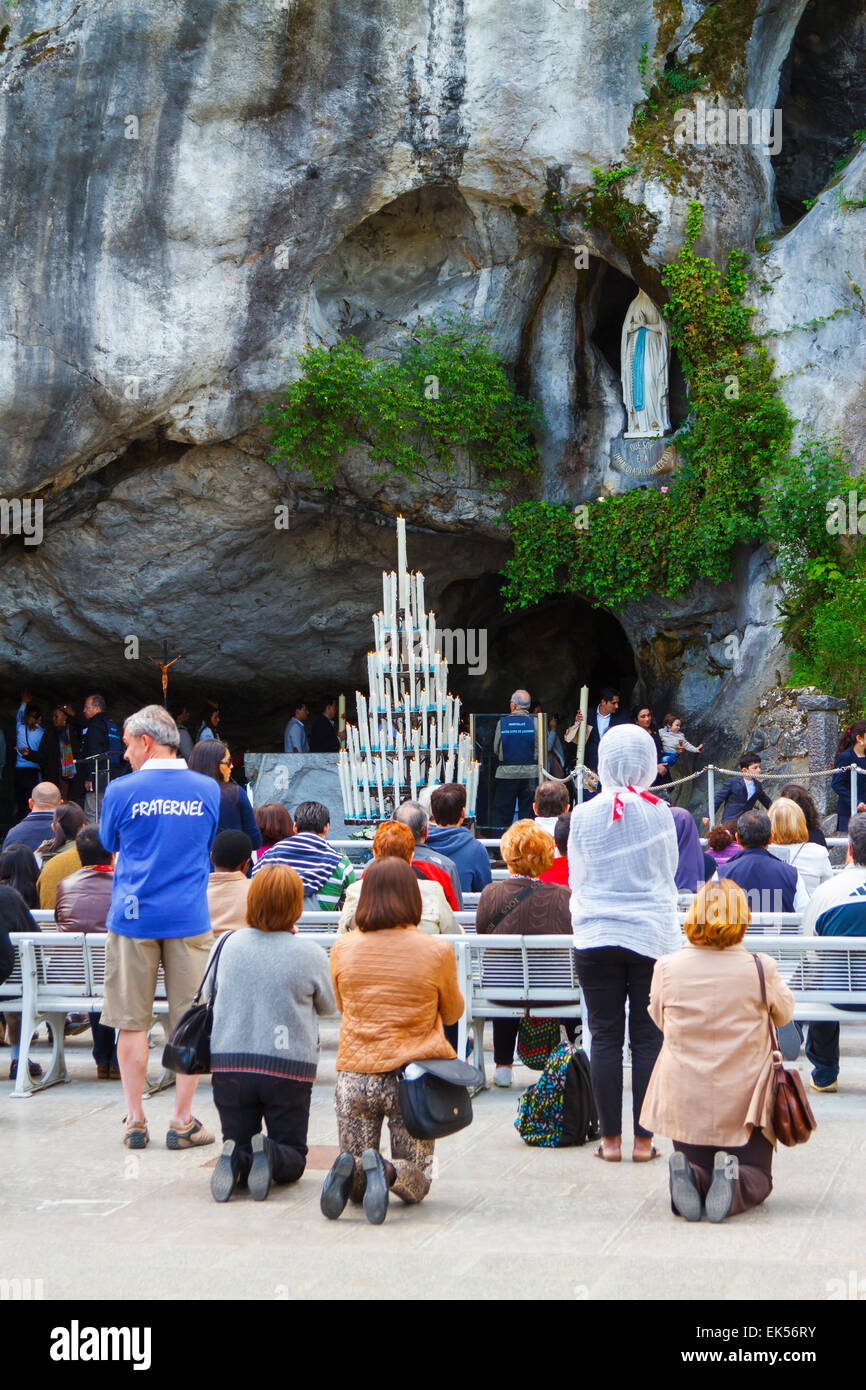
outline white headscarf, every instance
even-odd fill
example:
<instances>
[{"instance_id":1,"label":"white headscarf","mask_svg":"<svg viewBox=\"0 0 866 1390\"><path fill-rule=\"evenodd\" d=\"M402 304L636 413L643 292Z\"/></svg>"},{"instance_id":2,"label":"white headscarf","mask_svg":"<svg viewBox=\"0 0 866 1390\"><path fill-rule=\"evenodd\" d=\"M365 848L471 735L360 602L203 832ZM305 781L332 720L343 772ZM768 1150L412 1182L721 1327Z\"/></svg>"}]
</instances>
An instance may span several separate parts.
<instances>
[{"instance_id":1,"label":"white headscarf","mask_svg":"<svg viewBox=\"0 0 866 1390\"><path fill-rule=\"evenodd\" d=\"M632 787L638 790L649 788L655 779L658 769L658 756L656 746L650 734L638 725L629 724L614 727L599 741L598 772L604 792L620 790Z\"/></svg>"},{"instance_id":2,"label":"white headscarf","mask_svg":"<svg viewBox=\"0 0 866 1390\"><path fill-rule=\"evenodd\" d=\"M657 748L649 733L635 724L612 727L599 742L598 772L603 787L599 795L573 809L568 849L572 920L576 946L583 949L617 945L654 959L680 946L676 914L677 892L674 877L679 858L675 827L669 806L648 792L658 768Z\"/></svg>"}]
</instances>

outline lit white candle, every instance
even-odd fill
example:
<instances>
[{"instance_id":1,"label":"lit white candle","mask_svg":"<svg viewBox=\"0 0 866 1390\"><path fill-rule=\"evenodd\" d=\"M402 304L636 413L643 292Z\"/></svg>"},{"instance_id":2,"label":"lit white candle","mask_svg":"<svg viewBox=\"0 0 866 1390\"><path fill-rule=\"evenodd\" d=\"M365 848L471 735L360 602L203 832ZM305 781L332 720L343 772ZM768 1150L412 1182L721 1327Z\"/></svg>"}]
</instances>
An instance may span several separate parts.
<instances>
[{"instance_id":1,"label":"lit white candle","mask_svg":"<svg viewBox=\"0 0 866 1390\"><path fill-rule=\"evenodd\" d=\"M417 787L419 763L418 763L417 755L412 758L410 765L410 782L411 798L413 801L417 800Z\"/></svg>"},{"instance_id":2,"label":"lit white candle","mask_svg":"<svg viewBox=\"0 0 866 1390\"><path fill-rule=\"evenodd\" d=\"M387 736L390 746L390 741L392 737L392 732L393 726L390 690L386 688L385 695L385 712Z\"/></svg>"},{"instance_id":3,"label":"lit white candle","mask_svg":"<svg viewBox=\"0 0 866 1390\"><path fill-rule=\"evenodd\" d=\"M409 738L409 732L411 728L411 720L409 696L408 692L404 690L403 695L403 715L405 736Z\"/></svg>"},{"instance_id":4,"label":"lit white candle","mask_svg":"<svg viewBox=\"0 0 866 1390\"><path fill-rule=\"evenodd\" d=\"M425 620L424 605L424 583L423 574L419 571L416 576L416 617L418 626L423 628Z\"/></svg>"},{"instance_id":5,"label":"lit white candle","mask_svg":"<svg viewBox=\"0 0 866 1390\"><path fill-rule=\"evenodd\" d=\"M375 764L376 781L379 811L380 817L384 818L384 800L382 770L382 761L380 757L376 757Z\"/></svg>"},{"instance_id":6,"label":"lit white candle","mask_svg":"<svg viewBox=\"0 0 866 1390\"><path fill-rule=\"evenodd\" d=\"M403 732L398 728L396 735L395 748L396 758L402 769L403 747Z\"/></svg>"},{"instance_id":7,"label":"lit white candle","mask_svg":"<svg viewBox=\"0 0 866 1390\"><path fill-rule=\"evenodd\" d=\"M420 761L421 743L421 733L420 729L416 727L413 731L412 736L412 743L414 751L414 757Z\"/></svg>"},{"instance_id":8,"label":"lit white candle","mask_svg":"<svg viewBox=\"0 0 866 1390\"><path fill-rule=\"evenodd\" d=\"M367 716L367 705L365 697L359 692L356 692L356 696L358 727L361 739L362 747L369 752L369 728Z\"/></svg>"},{"instance_id":9,"label":"lit white candle","mask_svg":"<svg viewBox=\"0 0 866 1390\"><path fill-rule=\"evenodd\" d=\"M436 638L435 617L434 613L430 613L428 619L428 646L431 657L436 652Z\"/></svg>"},{"instance_id":10,"label":"lit white candle","mask_svg":"<svg viewBox=\"0 0 866 1390\"><path fill-rule=\"evenodd\" d=\"M404 587L407 564L406 523L402 516L397 517L397 534L398 554L397 571L400 586L399 599L401 609L405 602L405 594Z\"/></svg>"},{"instance_id":11,"label":"lit white candle","mask_svg":"<svg viewBox=\"0 0 866 1390\"><path fill-rule=\"evenodd\" d=\"M367 672L370 701L371 707L377 695L377 684L374 666L374 654L371 652L367 652Z\"/></svg>"},{"instance_id":12,"label":"lit white candle","mask_svg":"<svg viewBox=\"0 0 866 1390\"><path fill-rule=\"evenodd\" d=\"M364 813L367 820L371 820L371 811L369 791L369 763L365 760L362 766L361 783L363 792L364 808Z\"/></svg>"},{"instance_id":13,"label":"lit white candle","mask_svg":"<svg viewBox=\"0 0 866 1390\"><path fill-rule=\"evenodd\" d=\"M580 711L582 716L579 727L577 749L577 766L583 765L586 740L587 736L588 698L588 686L582 686L580 692Z\"/></svg>"},{"instance_id":14,"label":"lit white candle","mask_svg":"<svg viewBox=\"0 0 866 1390\"><path fill-rule=\"evenodd\" d=\"M427 743L427 720L428 716L425 702L422 708L420 731L420 746L426 747Z\"/></svg>"}]
</instances>

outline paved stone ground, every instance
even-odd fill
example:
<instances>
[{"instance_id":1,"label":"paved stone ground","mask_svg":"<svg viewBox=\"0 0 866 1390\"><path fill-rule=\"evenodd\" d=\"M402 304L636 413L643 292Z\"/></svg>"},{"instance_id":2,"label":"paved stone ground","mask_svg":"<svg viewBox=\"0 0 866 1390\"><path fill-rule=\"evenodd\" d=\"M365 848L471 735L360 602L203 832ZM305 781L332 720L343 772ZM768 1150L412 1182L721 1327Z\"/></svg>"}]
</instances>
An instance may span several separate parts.
<instances>
[{"instance_id":1,"label":"paved stone ground","mask_svg":"<svg viewBox=\"0 0 866 1390\"><path fill-rule=\"evenodd\" d=\"M866 1184L866 1026L843 1028L842 1091L813 1099L820 1128L805 1148L778 1151L775 1191L764 1208L718 1226L686 1224L670 1215L665 1163L604 1165L589 1148L544 1151L527 1149L512 1128L518 1091L490 1091L476 1099L474 1125L438 1146L438 1176L428 1199L415 1209L393 1201L386 1224L376 1229L353 1207L335 1224L324 1221L317 1206L321 1180L336 1150L333 1092L337 1023L327 1020L311 1119L311 1163L299 1185L275 1190L263 1205L242 1194L219 1206L209 1196L210 1170L219 1148L172 1153L163 1144L173 1098L166 1092L147 1103L152 1146L141 1154L129 1154L121 1145L122 1092L119 1083L96 1082L87 1034L69 1041L72 1082L24 1100L9 1100L10 1082L0 1083L0 1278L41 1279L44 1298L193 1298L253 1299L427 1297L598 1299L754 1299L823 1300L860 1280L866 1298ZM195 1113L218 1132L208 1080L201 1083ZM527 1085L533 1074L517 1067L514 1078ZM0 1051L4 1076L8 1052Z\"/></svg>"}]
</instances>

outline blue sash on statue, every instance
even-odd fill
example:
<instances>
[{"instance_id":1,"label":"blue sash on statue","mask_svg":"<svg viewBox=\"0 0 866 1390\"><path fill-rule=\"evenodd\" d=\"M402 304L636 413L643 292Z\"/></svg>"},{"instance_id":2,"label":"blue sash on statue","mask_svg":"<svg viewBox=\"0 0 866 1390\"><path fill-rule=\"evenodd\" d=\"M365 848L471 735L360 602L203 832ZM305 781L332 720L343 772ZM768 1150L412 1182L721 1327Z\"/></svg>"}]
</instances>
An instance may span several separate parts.
<instances>
[{"instance_id":1,"label":"blue sash on statue","mask_svg":"<svg viewBox=\"0 0 866 1390\"><path fill-rule=\"evenodd\" d=\"M632 381L633 407L636 412L644 409L644 370L646 327L642 326L638 330L634 349L632 367Z\"/></svg>"}]
</instances>

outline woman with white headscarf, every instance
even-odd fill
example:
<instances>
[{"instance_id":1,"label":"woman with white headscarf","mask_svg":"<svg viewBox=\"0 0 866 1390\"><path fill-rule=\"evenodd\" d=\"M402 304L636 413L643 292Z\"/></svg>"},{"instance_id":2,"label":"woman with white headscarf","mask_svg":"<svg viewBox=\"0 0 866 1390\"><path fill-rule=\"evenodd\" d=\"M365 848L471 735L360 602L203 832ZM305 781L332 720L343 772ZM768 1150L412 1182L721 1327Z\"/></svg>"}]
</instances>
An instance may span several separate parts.
<instances>
[{"instance_id":1,"label":"woman with white headscarf","mask_svg":"<svg viewBox=\"0 0 866 1390\"><path fill-rule=\"evenodd\" d=\"M650 1132L640 1126L639 1119L646 1089L663 1040L647 1009L655 959L678 950L681 943L676 914L678 847L675 827L669 806L648 791L658 771L657 749L649 733L636 725L612 727L599 745L600 794L573 810L568 847L571 911L578 971L592 1037L591 1064L593 1086L603 1139L595 1153L609 1162L621 1161L623 1068L626 998L629 1005L629 1035L632 1057L632 1098L634 1122L633 1160L640 1163L658 1156Z\"/></svg>"}]
</instances>

